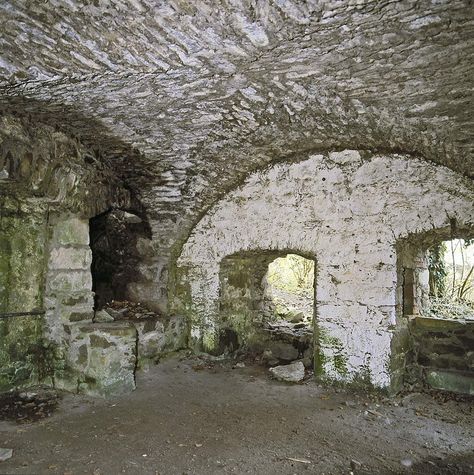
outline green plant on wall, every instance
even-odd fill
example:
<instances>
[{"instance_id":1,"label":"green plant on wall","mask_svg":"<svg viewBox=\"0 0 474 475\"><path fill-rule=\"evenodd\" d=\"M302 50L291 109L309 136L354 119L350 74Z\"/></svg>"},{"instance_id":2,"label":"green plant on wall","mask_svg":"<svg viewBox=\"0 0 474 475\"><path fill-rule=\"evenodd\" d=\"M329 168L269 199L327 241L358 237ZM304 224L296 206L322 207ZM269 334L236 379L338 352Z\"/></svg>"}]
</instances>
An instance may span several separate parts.
<instances>
[{"instance_id":1,"label":"green plant on wall","mask_svg":"<svg viewBox=\"0 0 474 475\"><path fill-rule=\"evenodd\" d=\"M269 265L268 275L267 279L270 284L282 290L294 293L312 291L314 279L314 261L305 258L295 254L288 254L287 256L276 259Z\"/></svg>"},{"instance_id":2,"label":"green plant on wall","mask_svg":"<svg viewBox=\"0 0 474 475\"><path fill-rule=\"evenodd\" d=\"M31 344L28 349L28 358L34 370L36 378L39 382L50 382L54 388L55 385L55 375L57 370L62 369L62 364L63 360L60 349L57 343L48 340L44 338L41 338Z\"/></svg>"},{"instance_id":3,"label":"green plant on wall","mask_svg":"<svg viewBox=\"0 0 474 475\"><path fill-rule=\"evenodd\" d=\"M444 296L446 291L446 281L447 271L445 263L445 256L447 249L446 243L442 242L429 250L428 255L429 282L430 296L437 298L440 298Z\"/></svg>"},{"instance_id":4,"label":"green plant on wall","mask_svg":"<svg viewBox=\"0 0 474 475\"><path fill-rule=\"evenodd\" d=\"M474 319L474 245L472 240L455 239L450 241L445 241L435 246L428 251L430 301L428 306L424 310L425 315L436 318Z\"/></svg>"}]
</instances>

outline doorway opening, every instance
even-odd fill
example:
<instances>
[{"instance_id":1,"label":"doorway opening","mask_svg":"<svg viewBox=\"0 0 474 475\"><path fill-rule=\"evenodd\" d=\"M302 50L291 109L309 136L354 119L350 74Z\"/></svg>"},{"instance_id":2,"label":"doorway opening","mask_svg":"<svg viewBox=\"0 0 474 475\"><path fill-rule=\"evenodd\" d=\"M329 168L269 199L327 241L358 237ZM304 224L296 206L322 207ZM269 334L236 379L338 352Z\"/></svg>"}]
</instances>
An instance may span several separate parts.
<instances>
[{"instance_id":1,"label":"doorway opening","mask_svg":"<svg viewBox=\"0 0 474 475\"><path fill-rule=\"evenodd\" d=\"M265 277L264 287L266 299L273 314L273 320L298 324L303 324L308 327L312 327L314 310L314 273L315 265L314 260L306 258L296 254L288 254L285 256L277 258L268 265L268 271Z\"/></svg>"},{"instance_id":2,"label":"doorway opening","mask_svg":"<svg viewBox=\"0 0 474 475\"><path fill-rule=\"evenodd\" d=\"M273 251L237 253L222 259L220 273L220 313L218 347L215 352L219 354L239 350L263 356L270 365L302 360L306 367L312 367L314 356L313 330L315 309L315 259L294 253Z\"/></svg>"}]
</instances>

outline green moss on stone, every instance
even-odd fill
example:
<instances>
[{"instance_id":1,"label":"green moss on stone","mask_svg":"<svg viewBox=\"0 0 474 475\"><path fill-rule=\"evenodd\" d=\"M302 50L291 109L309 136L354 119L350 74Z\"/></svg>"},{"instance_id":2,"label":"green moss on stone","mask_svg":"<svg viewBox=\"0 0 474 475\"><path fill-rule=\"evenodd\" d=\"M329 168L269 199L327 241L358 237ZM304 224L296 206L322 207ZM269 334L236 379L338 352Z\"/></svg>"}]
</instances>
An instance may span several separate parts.
<instances>
[{"instance_id":1,"label":"green moss on stone","mask_svg":"<svg viewBox=\"0 0 474 475\"><path fill-rule=\"evenodd\" d=\"M45 265L46 231L46 211L39 205L34 205L4 197L0 201L0 312L18 312L42 309L43 303L43 288ZM43 333L43 319L39 317L24 317L0 320L0 389L5 390L26 384L30 378L34 378L37 373L33 348L40 343Z\"/></svg>"}]
</instances>

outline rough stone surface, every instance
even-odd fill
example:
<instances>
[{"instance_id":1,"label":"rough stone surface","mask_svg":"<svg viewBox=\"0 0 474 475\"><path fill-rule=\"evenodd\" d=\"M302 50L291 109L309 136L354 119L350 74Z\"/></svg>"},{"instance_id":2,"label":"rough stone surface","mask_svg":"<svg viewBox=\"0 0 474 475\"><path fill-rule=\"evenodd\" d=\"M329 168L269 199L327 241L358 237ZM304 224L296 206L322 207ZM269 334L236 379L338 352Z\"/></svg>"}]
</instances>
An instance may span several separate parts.
<instances>
[{"instance_id":1,"label":"rough stone surface","mask_svg":"<svg viewBox=\"0 0 474 475\"><path fill-rule=\"evenodd\" d=\"M195 339L210 343L222 324L219 314L220 263L225 257L246 251L290 251L316 257L317 279L316 287L319 365L316 370L331 378L349 381L361 378L381 387L390 385L390 365L391 343L397 323L397 242L407 237L440 229L450 229L454 221L458 228L472 228L474 221L474 189L472 181L448 169L398 155L368 155L352 151L302 157L299 163L277 165L267 170L252 174L242 186L230 193L201 220L185 245L178 262L183 297L178 300L193 320L192 334Z\"/></svg>"},{"instance_id":2,"label":"rough stone surface","mask_svg":"<svg viewBox=\"0 0 474 475\"><path fill-rule=\"evenodd\" d=\"M433 388L443 390L465 394L474 395L474 377L473 372L467 372L452 370L427 370L425 374L425 379L429 386Z\"/></svg>"},{"instance_id":3,"label":"rough stone surface","mask_svg":"<svg viewBox=\"0 0 474 475\"><path fill-rule=\"evenodd\" d=\"M95 311L93 322L94 321L96 323L113 322L115 318L111 315L105 310Z\"/></svg>"},{"instance_id":4,"label":"rough stone surface","mask_svg":"<svg viewBox=\"0 0 474 475\"><path fill-rule=\"evenodd\" d=\"M57 374L56 383L57 387L78 392L104 397L128 392L135 389L135 379L137 332L133 325L126 323L116 323L90 324L75 324L69 325L70 340L67 351L66 366L62 374Z\"/></svg>"},{"instance_id":5,"label":"rough stone surface","mask_svg":"<svg viewBox=\"0 0 474 475\"><path fill-rule=\"evenodd\" d=\"M81 219L69 214L65 214L49 222L49 230L50 238L47 242L49 247L49 259L45 281L45 300L46 320L48 327L48 337L58 343L65 341L69 338L64 332L64 324L73 321L93 320L93 306L92 277L90 269L90 264L92 260L92 254L89 245L89 228L87 219Z\"/></svg>"},{"instance_id":6,"label":"rough stone surface","mask_svg":"<svg viewBox=\"0 0 474 475\"><path fill-rule=\"evenodd\" d=\"M135 274L122 292L150 307L191 317L193 339L213 344L218 331L219 265L223 257L245 249L292 249L316 255L319 268L319 368L331 378L349 380L362 376L378 386L387 386L390 345L395 341L397 270L395 244L412 234L456 226L472 227L473 129L472 89L474 38L474 10L463 0L428 2L281 1L275 2L154 2L147 0L97 2L75 1L27 2L8 0L0 3L0 194L19 202L18 210L3 205L0 265L2 308L16 301L44 305L49 336L66 348L71 338L63 326L92 320L92 300L88 219L115 207L137 212L151 232L132 243ZM188 324L180 315L165 333L165 347L183 345ZM15 214L15 231L3 234L3 222ZM38 221L17 225L33 208ZM368 152L330 153L352 147ZM175 263L190 232L178 268ZM126 215L131 225L138 226L137 218ZM31 243L20 236L31 230Z\"/></svg>"},{"instance_id":7,"label":"rough stone surface","mask_svg":"<svg viewBox=\"0 0 474 475\"><path fill-rule=\"evenodd\" d=\"M133 322L134 325L138 333L138 357L141 365L145 364L146 360L151 360L160 356L164 350L165 344L165 334L163 322L153 319L142 321L143 322Z\"/></svg>"},{"instance_id":8,"label":"rough stone surface","mask_svg":"<svg viewBox=\"0 0 474 475\"><path fill-rule=\"evenodd\" d=\"M13 455L13 451L12 449L4 448L0 448L0 462L6 461L6 460L10 459Z\"/></svg>"},{"instance_id":9,"label":"rough stone surface","mask_svg":"<svg viewBox=\"0 0 474 475\"><path fill-rule=\"evenodd\" d=\"M292 361L298 358L299 354L298 349L294 347L291 343L287 343L279 341L273 341L266 344L266 348L273 354L271 355L279 360Z\"/></svg>"},{"instance_id":10,"label":"rough stone surface","mask_svg":"<svg viewBox=\"0 0 474 475\"><path fill-rule=\"evenodd\" d=\"M94 301L91 270L92 258L90 238L89 218L111 207L133 208L130 192L124 188L120 179L105 165L93 157L101 152L93 153L77 141L48 126L11 116L1 116L0 121L0 168L4 167L0 190L0 312L11 312L45 310L45 317L32 317L0 321L0 390L7 390L13 387L41 382L54 384L55 376L65 388L101 395L132 389L135 367L130 361L130 347L136 359L136 339L129 345L126 336L124 341L97 335L95 328L82 334L78 343L71 331L77 321L82 325L92 321ZM174 317L167 320L169 324L159 335L147 336L141 345L148 347L144 354L158 356L165 345L171 351L185 346L187 326ZM134 240L117 240L117 232L111 242L117 255L123 255L123 246L134 245ZM138 216L117 209L114 214L123 215L134 226L141 226ZM141 243L135 254L142 252L148 256L146 238ZM102 345L110 345L110 349L106 352Z\"/></svg>"},{"instance_id":11,"label":"rough stone surface","mask_svg":"<svg viewBox=\"0 0 474 475\"><path fill-rule=\"evenodd\" d=\"M65 322L92 320L93 297L91 291L91 251L89 247L89 217L112 206L129 206L131 198L121 181L108 165L96 159L100 154L84 147L78 140L32 118L19 115L0 116L0 168L4 171L0 185L1 207L0 248L0 290L1 312L44 310L46 327L43 332L42 321L33 319L2 322L3 332L8 338L3 339L0 358L6 373L0 375L2 381L18 384L28 381L33 382L37 372L30 365L35 359L34 352L43 347L42 336L62 345L69 340L62 327ZM16 341L13 345L7 342L10 337Z\"/></svg>"},{"instance_id":12,"label":"rough stone surface","mask_svg":"<svg viewBox=\"0 0 474 475\"><path fill-rule=\"evenodd\" d=\"M288 365L277 366L269 369L270 373L277 379L281 381L290 382L299 382L303 380L305 373L305 367L301 361L297 361Z\"/></svg>"},{"instance_id":13,"label":"rough stone surface","mask_svg":"<svg viewBox=\"0 0 474 475\"><path fill-rule=\"evenodd\" d=\"M107 2L25 2L10 0L1 3L0 101L3 109L48 123L82 140L118 170L147 206L158 256L149 265L155 278L132 286L133 295L163 306L166 301L167 267L198 219L220 196L243 180L252 170L311 151L339 150L350 147L382 152L397 151L443 164L468 176L473 176L472 88L474 39L474 16L472 7L463 0L428 2L381 2L327 1L229 2L209 0L158 3L150 0L137 0L128 5L118 0ZM9 175L9 169L0 167L1 176Z\"/></svg>"},{"instance_id":14,"label":"rough stone surface","mask_svg":"<svg viewBox=\"0 0 474 475\"><path fill-rule=\"evenodd\" d=\"M410 326L413 352L413 363L417 368L422 381L435 388L470 394L474 394L474 321L451 320L417 317L412 321Z\"/></svg>"},{"instance_id":15,"label":"rough stone surface","mask_svg":"<svg viewBox=\"0 0 474 475\"><path fill-rule=\"evenodd\" d=\"M46 230L43 224L46 217L46 208L40 204L23 202L4 195L0 192L0 312L26 312L42 309L44 297L43 280L44 271ZM18 318L0 319L0 391L7 390L34 380L37 376L37 362L32 353L32 349L38 348L41 343L44 327L44 318L40 316Z\"/></svg>"},{"instance_id":16,"label":"rough stone surface","mask_svg":"<svg viewBox=\"0 0 474 475\"><path fill-rule=\"evenodd\" d=\"M104 211L111 206L130 206L130 192L125 190L121 180L109 165L99 161L100 153L87 148L76 139L29 117L23 117L16 114L0 114L0 169L6 171L8 176L1 180L0 185L3 195L14 197L18 200L39 206L48 207L51 214L70 212L76 213L77 222L70 221L64 229L58 223L56 239L61 245L75 244L77 240L88 243L88 228L83 226L81 218L93 216Z\"/></svg>"}]
</instances>

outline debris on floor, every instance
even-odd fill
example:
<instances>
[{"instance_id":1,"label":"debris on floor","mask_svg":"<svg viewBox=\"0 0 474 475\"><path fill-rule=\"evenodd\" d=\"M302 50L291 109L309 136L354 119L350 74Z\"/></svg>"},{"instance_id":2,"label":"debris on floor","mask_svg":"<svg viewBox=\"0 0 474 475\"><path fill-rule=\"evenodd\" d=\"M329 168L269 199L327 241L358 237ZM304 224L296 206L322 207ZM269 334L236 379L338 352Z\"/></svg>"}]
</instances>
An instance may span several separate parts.
<instances>
[{"instance_id":1,"label":"debris on floor","mask_svg":"<svg viewBox=\"0 0 474 475\"><path fill-rule=\"evenodd\" d=\"M403 406L397 402L403 397L392 399L382 394L340 387L324 386L310 378L305 385L279 383L269 379L267 368L240 356L218 357L184 351L137 375L137 389L113 400L97 400L78 395L64 397L57 412L44 423L17 425L8 421L0 427L1 446L13 448L13 457L0 465L0 472L18 475L28 473L142 473L219 475L225 473L287 474L304 473L361 475L378 474L404 475L408 474L467 475L474 473L472 411L474 407L470 400L442 402L432 395L421 393L414 398L406 398ZM429 411L436 417L418 415L415 410ZM245 368L232 369L238 362L245 362ZM444 421L456 417L456 424ZM202 367L194 372L195 365Z\"/></svg>"},{"instance_id":2,"label":"debris on floor","mask_svg":"<svg viewBox=\"0 0 474 475\"><path fill-rule=\"evenodd\" d=\"M9 420L14 421L20 424L34 422L48 417L54 412L58 405L60 398L59 394L55 391L51 390L46 390L41 388L34 391L31 390L26 392L14 391L0 395L0 420Z\"/></svg>"},{"instance_id":3,"label":"debris on floor","mask_svg":"<svg viewBox=\"0 0 474 475\"><path fill-rule=\"evenodd\" d=\"M127 320L138 320L158 318L161 316L157 313L152 311L144 305L140 303L125 301L113 301L107 303L103 309L95 312L94 322L97 322Z\"/></svg>"}]
</instances>

